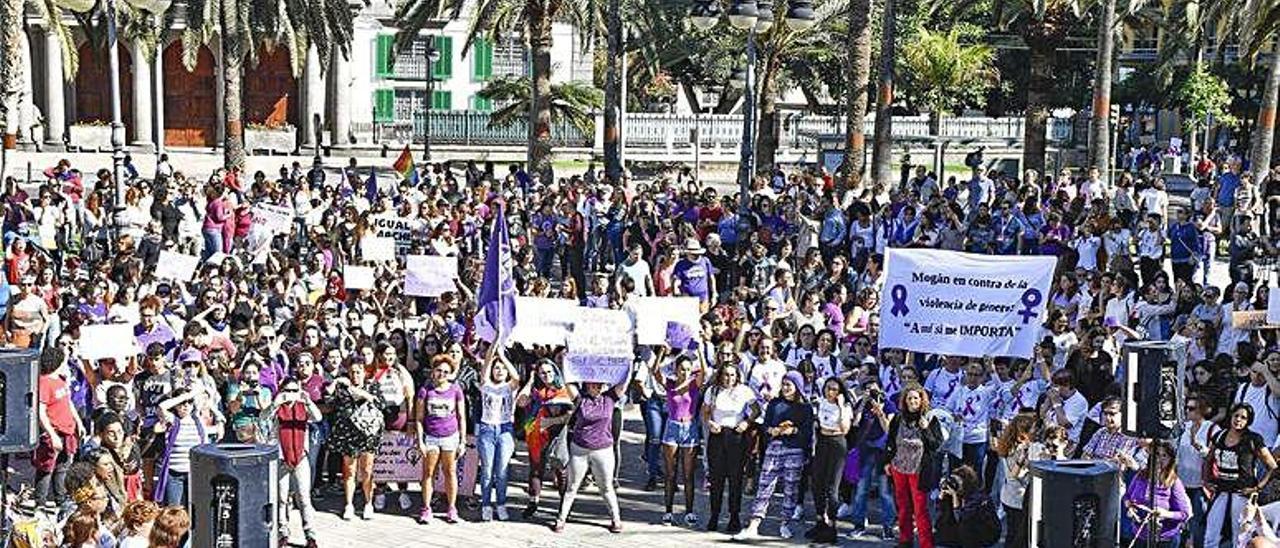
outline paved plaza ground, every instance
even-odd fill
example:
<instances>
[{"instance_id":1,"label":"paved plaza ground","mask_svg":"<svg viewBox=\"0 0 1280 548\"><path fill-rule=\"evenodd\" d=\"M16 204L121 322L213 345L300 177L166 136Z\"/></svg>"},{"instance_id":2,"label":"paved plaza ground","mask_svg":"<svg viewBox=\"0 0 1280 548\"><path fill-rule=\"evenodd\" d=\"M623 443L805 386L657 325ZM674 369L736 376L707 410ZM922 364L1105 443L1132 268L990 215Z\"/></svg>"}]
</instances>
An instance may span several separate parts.
<instances>
[{"instance_id":1,"label":"paved plaza ground","mask_svg":"<svg viewBox=\"0 0 1280 548\"><path fill-rule=\"evenodd\" d=\"M419 491L412 491L413 504L408 511L400 511L394 497L388 497L388 509L368 521L357 519L349 522L341 520L341 494L329 495L317 503L317 537L321 547L412 547L505 548L509 547L566 548L609 546L613 548L653 548L657 546L718 546L735 545L728 535L684 527L660 525L663 508L663 493L643 491L645 465L641 459L644 427L637 412L628 412L622 446L623 461L620 500L624 524L623 533L615 535L607 531L608 519L605 504L593 486L585 486L576 500L574 510L563 533L557 534L549 530L559 499L553 489L544 489L541 511L530 521L520 520L520 512L527 500L524 490L528 470L521 443L512 468L509 506L512 522L481 522L478 510L460 510L464 521L450 526L438 518L429 525L419 525L415 519L420 506ZM771 505L769 517L761 527L762 538L749 544L753 546L789 546L807 544L799 535L812 523L813 510L811 496L806 497L806 526L798 529L795 539L785 540L777 536L781 499L779 494ZM708 495L698 481L696 499L699 514L706 523ZM865 541L841 540L840 546L893 546L868 536ZM299 521L294 517L292 543L300 545L302 538ZM683 512L682 494L677 491L675 511ZM846 521L841 528L847 532L849 526Z\"/></svg>"}]
</instances>

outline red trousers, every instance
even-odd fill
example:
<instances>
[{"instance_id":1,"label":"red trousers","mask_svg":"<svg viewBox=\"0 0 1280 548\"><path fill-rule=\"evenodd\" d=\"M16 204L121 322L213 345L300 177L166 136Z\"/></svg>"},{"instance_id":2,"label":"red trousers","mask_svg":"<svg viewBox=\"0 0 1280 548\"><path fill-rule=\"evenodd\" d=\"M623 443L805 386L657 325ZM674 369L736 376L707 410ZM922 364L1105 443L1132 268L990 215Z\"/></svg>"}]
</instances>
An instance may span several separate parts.
<instances>
[{"instance_id":1,"label":"red trousers","mask_svg":"<svg viewBox=\"0 0 1280 548\"><path fill-rule=\"evenodd\" d=\"M913 525L919 529L917 536L920 548L933 548L932 525L929 517L927 503L927 495L921 488L919 482L919 474L904 474L891 467L891 475L893 484L899 531L898 540L900 544L910 545L913 540Z\"/></svg>"}]
</instances>

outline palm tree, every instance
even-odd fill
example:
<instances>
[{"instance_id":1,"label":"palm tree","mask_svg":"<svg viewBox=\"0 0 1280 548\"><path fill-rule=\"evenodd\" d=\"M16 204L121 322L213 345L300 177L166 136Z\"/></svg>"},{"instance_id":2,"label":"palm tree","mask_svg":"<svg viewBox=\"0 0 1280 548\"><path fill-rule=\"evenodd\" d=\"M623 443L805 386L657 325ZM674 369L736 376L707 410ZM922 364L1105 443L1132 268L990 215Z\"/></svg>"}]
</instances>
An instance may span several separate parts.
<instances>
[{"instance_id":1,"label":"palm tree","mask_svg":"<svg viewBox=\"0 0 1280 548\"><path fill-rule=\"evenodd\" d=\"M1111 150L1110 100L1116 28L1116 0L1103 0L1098 6L1099 12L1097 42L1097 58L1095 68L1092 107L1092 116L1090 121L1089 166L1105 174L1109 170Z\"/></svg>"},{"instance_id":2,"label":"palm tree","mask_svg":"<svg viewBox=\"0 0 1280 548\"><path fill-rule=\"evenodd\" d=\"M530 140L528 155L529 171L540 174L544 181L553 180L551 135L553 87L551 81L552 22L566 20L580 29L589 29L583 33L583 46L589 46L594 40L598 25L601 20L599 0L481 0L471 3L460 0L407 0L397 9L395 17L398 28L394 49L399 51L411 44L428 22L444 17L457 19L464 8L471 7L470 24L463 52L467 51L477 38L486 38L496 41L502 33L520 28L530 52L531 68L531 95L529 100Z\"/></svg>"},{"instance_id":3,"label":"palm tree","mask_svg":"<svg viewBox=\"0 0 1280 548\"><path fill-rule=\"evenodd\" d=\"M604 105L604 92L584 82L565 82L551 85L549 90L550 116L553 123L560 121L568 122L588 136L592 133L594 121L593 113ZM529 77L519 76L504 76L488 83L477 95L504 106L491 113L489 125L493 127L507 127L527 119L531 104L531 87Z\"/></svg>"},{"instance_id":4,"label":"palm tree","mask_svg":"<svg viewBox=\"0 0 1280 548\"><path fill-rule=\"evenodd\" d=\"M222 47L221 76L224 88L222 109L224 113L224 162L227 167L243 168L245 160L242 96L243 69L246 63L251 67L258 63L258 48L286 47L290 53L292 73L296 78L301 76L308 47L315 46L323 70L331 54L348 56L353 32L353 11L346 0L189 0L186 10L187 26L182 35L183 62L187 70L194 70L200 47L217 41Z\"/></svg>"},{"instance_id":5,"label":"palm tree","mask_svg":"<svg viewBox=\"0 0 1280 548\"><path fill-rule=\"evenodd\" d=\"M1280 0L1242 0L1240 8L1228 12L1234 14L1241 50L1245 59L1254 65L1264 44L1270 41L1274 42L1271 49L1267 75L1254 129L1250 156L1251 172L1254 181L1261 182L1271 167L1278 101L1280 101Z\"/></svg>"},{"instance_id":6,"label":"palm tree","mask_svg":"<svg viewBox=\"0 0 1280 548\"><path fill-rule=\"evenodd\" d=\"M1026 106L1024 114L1023 167L1043 174L1045 167L1050 100L1055 86L1054 68L1057 50L1065 44L1072 26L1078 22L1072 13L1075 6L1070 0L1050 0L1044 3L1033 0L1016 0L1001 6L998 17L998 28L1018 27L1029 54Z\"/></svg>"},{"instance_id":7,"label":"palm tree","mask_svg":"<svg viewBox=\"0 0 1280 548\"><path fill-rule=\"evenodd\" d=\"M871 22L870 18L871 0L855 0L848 11L847 47L849 52L848 57L849 83L846 94L846 113L845 156L842 168L843 176L838 179L842 188L856 189L861 188L865 161L865 134L864 124L868 103L869 80L871 71Z\"/></svg>"},{"instance_id":8,"label":"palm tree","mask_svg":"<svg viewBox=\"0 0 1280 548\"><path fill-rule=\"evenodd\" d=\"M897 27L896 6L897 0L883 0L884 4L883 22L881 29L881 46L879 63L878 86L874 132L874 145L872 157L872 172L873 182L878 185L889 185L893 178L892 167L892 111L894 80L894 68L896 53L896 31Z\"/></svg>"},{"instance_id":9,"label":"palm tree","mask_svg":"<svg viewBox=\"0 0 1280 548\"><path fill-rule=\"evenodd\" d=\"M919 91L914 99L929 111L935 125L940 119L941 115L963 104L975 102L985 96L986 92L998 82L999 76L993 65L995 49L985 44L962 44L959 29L939 32L922 29L903 48L901 59L907 77Z\"/></svg>"}]
</instances>

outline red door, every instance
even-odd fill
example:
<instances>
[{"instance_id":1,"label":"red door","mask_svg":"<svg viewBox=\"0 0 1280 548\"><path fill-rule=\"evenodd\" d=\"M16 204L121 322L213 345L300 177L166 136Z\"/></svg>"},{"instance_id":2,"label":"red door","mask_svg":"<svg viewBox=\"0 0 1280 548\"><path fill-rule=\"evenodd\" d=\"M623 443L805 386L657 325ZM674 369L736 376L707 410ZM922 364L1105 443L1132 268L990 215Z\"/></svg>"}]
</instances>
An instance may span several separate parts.
<instances>
[{"instance_id":1,"label":"red door","mask_svg":"<svg viewBox=\"0 0 1280 548\"><path fill-rule=\"evenodd\" d=\"M88 41L79 47L80 66L75 78L76 86L75 122L80 123L98 123L109 124L112 119L110 76L108 65L109 60L104 51L98 51ZM120 68L121 118L126 127L125 142L128 143L132 136L133 74L131 57L126 47L117 48Z\"/></svg>"},{"instance_id":2,"label":"red door","mask_svg":"<svg viewBox=\"0 0 1280 548\"><path fill-rule=\"evenodd\" d=\"M188 71L182 61L182 43L176 40L164 50L163 61L165 76L165 146L209 147L214 145L216 138L217 111L219 107L215 88L214 57L207 47L201 46L194 71Z\"/></svg>"},{"instance_id":3,"label":"red door","mask_svg":"<svg viewBox=\"0 0 1280 548\"><path fill-rule=\"evenodd\" d=\"M292 75L287 48L277 47L271 51L260 50L258 66L245 68L244 91L245 124L261 124L270 127L277 127L287 123L294 123L296 106L291 99L296 90L296 82Z\"/></svg>"}]
</instances>

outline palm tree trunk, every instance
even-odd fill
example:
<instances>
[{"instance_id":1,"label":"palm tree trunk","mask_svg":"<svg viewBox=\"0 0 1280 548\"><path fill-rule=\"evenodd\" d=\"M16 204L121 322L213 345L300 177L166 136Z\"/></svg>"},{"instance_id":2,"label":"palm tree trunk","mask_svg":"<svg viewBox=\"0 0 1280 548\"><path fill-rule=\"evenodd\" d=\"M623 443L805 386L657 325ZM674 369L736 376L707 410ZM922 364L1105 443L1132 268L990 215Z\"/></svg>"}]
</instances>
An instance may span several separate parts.
<instances>
[{"instance_id":1,"label":"palm tree trunk","mask_svg":"<svg viewBox=\"0 0 1280 548\"><path fill-rule=\"evenodd\" d=\"M760 114L757 132L756 151L756 159L757 172L768 169L771 173L776 159L776 152L779 145L780 129L776 95L777 79L781 66L779 56L776 48L770 47L765 59L765 63L759 88Z\"/></svg>"},{"instance_id":2,"label":"palm tree trunk","mask_svg":"<svg viewBox=\"0 0 1280 548\"><path fill-rule=\"evenodd\" d=\"M544 184L549 184L554 180L551 162L552 148L551 123L551 73L552 19L543 2L535 1L530 3L529 35L532 63L532 78L530 121L530 142L528 154L529 172L539 174Z\"/></svg>"},{"instance_id":3,"label":"palm tree trunk","mask_svg":"<svg viewBox=\"0 0 1280 548\"><path fill-rule=\"evenodd\" d=\"M1280 93L1280 41L1272 48L1268 77L1266 81L1258 114L1256 126L1252 133L1255 139L1251 156L1251 171L1254 181L1261 182L1270 169L1272 157L1272 145L1275 135L1277 104Z\"/></svg>"},{"instance_id":4,"label":"palm tree trunk","mask_svg":"<svg viewBox=\"0 0 1280 548\"><path fill-rule=\"evenodd\" d=\"M847 92L847 99L845 145L845 158L841 169L844 176L837 178L837 190L841 192L847 189L859 189L862 185L865 166L865 140L864 121L868 104L868 92L871 63L870 59L872 50L870 16L871 0L857 0L849 9L848 44L849 52L849 73L851 80Z\"/></svg>"},{"instance_id":5,"label":"palm tree trunk","mask_svg":"<svg viewBox=\"0 0 1280 548\"><path fill-rule=\"evenodd\" d=\"M19 130L16 123L18 104L20 100L20 84L22 65L19 51L22 28L23 0L2 0L0 4L0 65L0 126L4 126L1 132L6 147L16 141Z\"/></svg>"},{"instance_id":6,"label":"palm tree trunk","mask_svg":"<svg viewBox=\"0 0 1280 548\"><path fill-rule=\"evenodd\" d=\"M873 167L872 172L874 184L893 186L892 151L892 107L894 92L894 76L896 21L896 0L884 0L884 18L882 26L881 45L879 68L877 104L874 130Z\"/></svg>"},{"instance_id":7,"label":"palm tree trunk","mask_svg":"<svg viewBox=\"0 0 1280 548\"><path fill-rule=\"evenodd\" d=\"M1100 14L1097 44L1097 58L1094 79L1092 115L1090 127L1089 165L1107 177L1111 150L1110 96L1112 84L1116 0L1107 0L1100 5Z\"/></svg>"},{"instance_id":8,"label":"palm tree trunk","mask_svg":"<svg viewBox=\"0 0 1280 548\"><path fill-rule=\"evenodd\" d=\"M1023 170L1034 169L1039 174L1044 175L1047 140L1046 134L1049 115L1048 102L1053 90L1054 81L1053 70L1053 58L1057 44L1045 40L1041 37L1030 37L1026 40L1030 49L1030 74L1027 90L1027 106L1024 118L1024 131Z\"/></svg>"},{"instance_id":9,"label":"palm tree trunk","mask_svg":"<svg viewBox=\"0 0 1280 548\"><path fill-rule=\"evenodd\" d=\"M619 76L622 59L622 29L620 9L620 0L608 0L607 27L607 51L605 83L605 100L603 144L605 171L610 181L615 183L621 180L622 173L620 143L621 80ZM691 105L696 109L698 105Z\"/></svg>"},{"instance_id":10,"label":"palm tree trunk","mask_svg":"<svg viewBox=\"0 0 1280 548\"><path fill-rule=\"evenodd\" d=\"M244 47L244 34L238 23L239 0L222 0L221 24L222 68L222 75L224 86L223 100L224 122L224 163L227 168L235 167L243 170L246 158L243 135L242 86Z\"/></svg>"}]
</instances>

